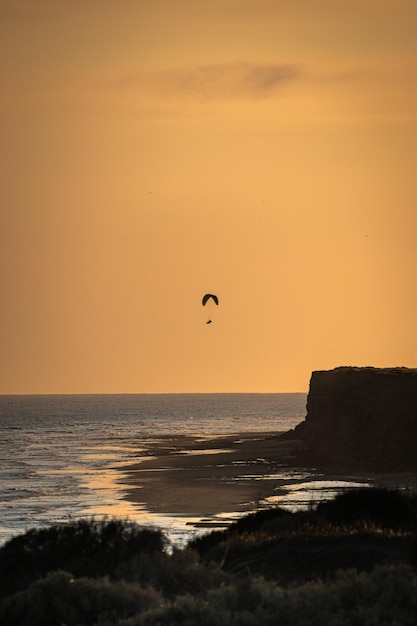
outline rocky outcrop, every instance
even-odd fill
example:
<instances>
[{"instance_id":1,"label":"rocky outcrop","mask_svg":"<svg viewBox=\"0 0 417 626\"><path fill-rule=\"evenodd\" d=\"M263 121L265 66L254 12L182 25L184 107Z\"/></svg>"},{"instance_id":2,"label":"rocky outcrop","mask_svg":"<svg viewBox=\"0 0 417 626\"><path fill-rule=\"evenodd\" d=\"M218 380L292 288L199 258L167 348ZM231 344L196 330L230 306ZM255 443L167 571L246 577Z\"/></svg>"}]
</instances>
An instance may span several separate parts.
<instances>
[{"instance_id":1,"label":"rocky outcrop","mask_svg":"<svg viewBox=\"0 0 417 626\"><path fill-rule=\"evenodd\" d=\"M328 371L316 371L312 373L307 403L307 415L304 421L286 436L299 439L303 442L304 452L309 460L316 463L349 467L367 467L381 471L417 469L417 369L397 368L380 369L369 367L341 367Z\"/></svg>"}]
</instances>

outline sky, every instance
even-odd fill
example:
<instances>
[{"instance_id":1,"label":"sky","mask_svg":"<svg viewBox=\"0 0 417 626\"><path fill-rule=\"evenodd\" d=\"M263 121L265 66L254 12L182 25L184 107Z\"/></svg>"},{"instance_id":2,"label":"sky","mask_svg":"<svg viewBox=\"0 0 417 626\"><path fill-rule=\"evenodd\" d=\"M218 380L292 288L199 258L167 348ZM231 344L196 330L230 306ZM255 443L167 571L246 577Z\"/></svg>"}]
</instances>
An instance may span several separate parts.
<instances>
[{"instance_id":1,"label":"sky","mask_svg":"<svg viewBox=\"0 0 417 626\"><path fill-rule=\"evenodd\" d=\"M0 0L0 168L0 394L73 393L307 392L312 371L345 365L417 367L417 206L416 160L417 136L417 5L415 0L56 0ZM200 302L206 292L217 294L220 303L207 312Z\"/></svg>"}]
</instances>

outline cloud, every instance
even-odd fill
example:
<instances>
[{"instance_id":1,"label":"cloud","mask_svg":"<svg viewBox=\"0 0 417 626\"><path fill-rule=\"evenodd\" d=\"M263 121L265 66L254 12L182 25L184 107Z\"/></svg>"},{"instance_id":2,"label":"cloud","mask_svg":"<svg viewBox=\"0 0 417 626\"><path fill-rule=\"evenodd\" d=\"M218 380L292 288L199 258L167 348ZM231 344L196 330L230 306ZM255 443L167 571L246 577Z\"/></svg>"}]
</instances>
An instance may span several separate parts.
<instances>
[{"instance_id":1,"label":"cloud","mask_svg":"<svg viewBox=\"0 0 417 626\"><path fill-rule=\"evenodd\" d=\"M295 65L257 64L246 62L232 62L234 63L202 65L190 68L175 68L152 73L144 79L147 88L158 95L167 96L183 97L203 101L207 101L242 98L251 99L261 99L273 96L288 83L299 78L300 72ZM133 84L137 81L131 78L127 83Z\"/></svg>"}]
</instances>

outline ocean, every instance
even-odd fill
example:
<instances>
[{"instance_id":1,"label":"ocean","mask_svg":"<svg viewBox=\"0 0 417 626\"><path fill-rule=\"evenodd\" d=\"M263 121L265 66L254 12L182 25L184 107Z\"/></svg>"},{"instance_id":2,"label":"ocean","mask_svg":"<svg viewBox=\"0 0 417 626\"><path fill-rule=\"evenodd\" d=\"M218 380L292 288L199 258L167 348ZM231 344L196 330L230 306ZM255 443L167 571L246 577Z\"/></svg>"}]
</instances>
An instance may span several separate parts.
<instances>
[{"instance_id":1,"label":"ocean","mask_svg":"<svg viewBox=\"0 0 417 626\"><path fill-rule=\"evenodd\" d=\"M87 395L44 395L0 396L0 472L1 490L0 513L0 543L30 528L87 516L120 516L134 518L138 511L123 499L123 473L116 468L136 462L159 437L170 435L211 436L247 432L280 432L293 427L305 417L306 393L287 394L177 394Z\"/></svg>"},{"instance_id":2,"label":"ocean","mask_svg":"<svg viewBox=\"0 0 417 626\"><path fill-rule=\"evenodd\" d=\"M275 433L289 430L302 421L306 414L306 393L237 394L145 394L111 395L42 395L0 396L0 472L1 490L0 513L0 544L29 529L86 517L118 517L161 527L174 542L185 541L190 533L184 520L149 515L143 505L130 502L125 497L127 489L122 468L138 462L161 437L183 435L202 437L257 432Z\"/></svg>"}]
</instances>

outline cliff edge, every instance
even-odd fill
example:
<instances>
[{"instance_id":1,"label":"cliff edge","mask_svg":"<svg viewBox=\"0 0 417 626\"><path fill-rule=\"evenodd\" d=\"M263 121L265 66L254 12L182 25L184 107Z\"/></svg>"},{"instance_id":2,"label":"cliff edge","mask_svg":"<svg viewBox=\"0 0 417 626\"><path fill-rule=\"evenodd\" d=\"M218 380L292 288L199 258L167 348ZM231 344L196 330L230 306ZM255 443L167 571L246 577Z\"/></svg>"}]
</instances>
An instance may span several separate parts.
<instances>
[{"instance_id":1,"label":"cliff edge","mask_svg":"<svg viewBox=\"0 0 417 626\"><path fill-rule=\"evenodd\" d=\"M371 367L340 367L329 371L316 371L312 373L307 403L306 419L285 437L300 439L303 445L303 457L314 463L352 467L368 467L378 471L417 469L417 369L399 368L380 369Z\"/></svg>"}]
</instances>

